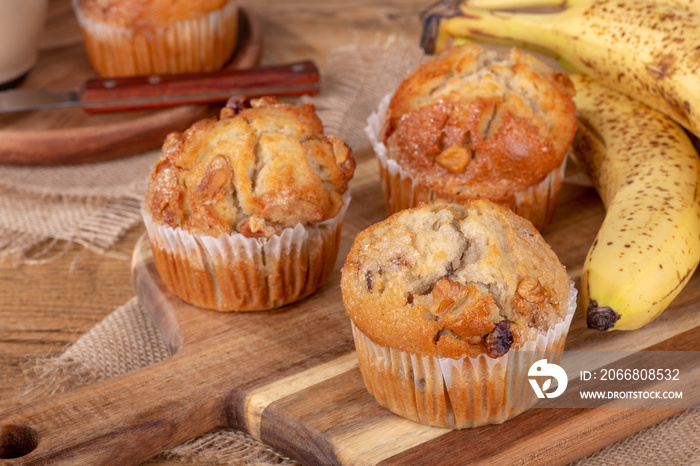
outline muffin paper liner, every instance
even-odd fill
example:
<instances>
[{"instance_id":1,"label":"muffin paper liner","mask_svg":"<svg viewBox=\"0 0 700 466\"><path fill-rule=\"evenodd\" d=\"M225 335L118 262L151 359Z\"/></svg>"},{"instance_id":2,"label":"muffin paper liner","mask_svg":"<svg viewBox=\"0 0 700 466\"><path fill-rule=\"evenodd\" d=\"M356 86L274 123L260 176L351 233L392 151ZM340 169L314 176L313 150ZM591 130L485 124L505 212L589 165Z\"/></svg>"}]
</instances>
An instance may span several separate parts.
<instances>
[{"instance_id":1,"label":"muffin paper liner","mask_svg":"<svg viewBox=\"0 0 700 466\"><path fill-rule=\"evenodd\" d=\"M393 94L388 94L382 100L377 110L368 117L365 131L372 145L380 166L380 181L387 211L391 214L404 209L414 207L423 202L429 201L439 197L451 201L458 202L466 200L437 193L427 186L423 185L398 163L389 157L387 148L381 140L380 136L383 119ZM549 173L540 183L514 193L514 197L507 202L501 202L519 215L531 221L538 230L542 230L554 216L561 188L563 183L568 155L567 153L560 166Z\"/></svg>"},{"instance_id":2,"label":"muffin paper liner","mask_svg":"<svg viewBox=\"0 0 700 466\"><path fill-rule=\"evenodd\" d=\"M220 69L229 60L236 46L239 8L238 0L231 0L221 8L200 17L175 22L159 28L133 28L115 26L86 17L80 9L79 0L72 0L73 8L83 33L86 50L93 67L103 76L124 76L212 71Z\"/></svg>"},{"instance_id":3,"label":"muffin paper liner","mask_svg":"<svg viewBox=\"0 0 700 466\"><path fill-rule=\"evenodd\" d=\"M142 212L156 267L167 288L181 299L195 306L223 311L248 311L273 309L301 299L311 294L325 281L334 269L339 247L343 220L352 197L347 191L343 198L344 204L338 215L332 219L308 225L299 224L269 238L250 238L238 233L221 235L214 237L156 223L144 209Z\"/></svg>"},{"instance_id":4,"label":"muffin paper liner","mask_svg":"<svg viewBox=\"0 0 700 466\"><path fill-rule=\"evenodd\" d=\"M560 362L567 335L576 307L577 290L571 281L567 313L564 318L545 334L538 335L537 339L512 347L504 356L494 359L482 354L477 357L456 359L421 355L374 343L352 323L352 328L360 369L366 388L381 405L396 414L422 424L454 429L470 428L488 424L499 424L525 411L534 405L537 400L527 379L529 367L541 358L555 364Z\"/></svg>"}]
</instances>

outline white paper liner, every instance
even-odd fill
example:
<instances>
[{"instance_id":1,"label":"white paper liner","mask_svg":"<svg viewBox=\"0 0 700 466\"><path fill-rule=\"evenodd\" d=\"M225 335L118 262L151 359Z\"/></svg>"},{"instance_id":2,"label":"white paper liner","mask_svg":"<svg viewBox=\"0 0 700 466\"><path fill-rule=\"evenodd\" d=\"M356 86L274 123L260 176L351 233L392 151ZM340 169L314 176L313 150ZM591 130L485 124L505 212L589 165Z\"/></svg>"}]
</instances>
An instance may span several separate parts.
<instances>
[{"instance_id":1,"label":"white paper liner","mask_svg":"<svg viewBox=\"0 0 700 466\"><path fill-rule=\"evenodd\" d=\"M537 401L532 388L527 381L528 370L535 361L546 358L550 364L560 362L567 334L576 309L577 290L571 280L567 313L564 318L545 334L518 346L513 346L504 356L494 359L482 354L475 358L455 359L420 355L374 343L352 323L352 329L361 373L366 387L380 404L396 414L422 424L455 429L469 428L489 424L499 424L525 411Z\"/></svg>"},{"instance_id":2,"label":"white paper liner","mask_svg":"<svg viewBox=\"0 0 700 466\"><path fill-rule=\"evenodd\" d=\"M391 92L382 99L377 110L368 117L365 131L371 143L380 166L380 181L387 211L391 214L404 209L414 207L421 203L440 197L450 201L464 201L455 197L447 195L442 195L423 185L397 162L389 157L388 151L380 136L382 124L386 111L393 95ZM551 172L538 184L516 192L512 201L504 204L517 214L531 221L538 230L542 230L549 222L554 215L561 187L563 183L568 155L568 153L559 167Z\"/></svg>"},{"instance_id":3,"label":"white paper liner","mask_svg":"<svg viewBox=\"0 0 700 466\"><path fill-rule=\"evenodd\" d=\"M133 28L115 26L86 17L80 7L80 0L72 0L73 9L83 32L87 54L94 68L103 76L125 76L212 71L220 69L232 55L237 41L237 30L239 9L238 0L231 0L220 8L200 17L180 21L157 28Z\"/></svg>"},{"instance_id":4,"label":"white paper liner","mask_svg":"<svg viewBox=\"0 0 700 466\"><path fill-rule=\"evenodd\" d=\"M306 225L298 224L269 238L249 238L239 233L225 234L215 237L190 232L179 227L174 228L156 223L142 208L143 216L157 270L169 290L185 301L196 306L224 311L241 311L268 310L282 306L306 297L318 288L328 277L335 267L344 217L351 200L349 191L343 195L343 206L337 216L322 222Z\"/></svg>"}]
</instances>

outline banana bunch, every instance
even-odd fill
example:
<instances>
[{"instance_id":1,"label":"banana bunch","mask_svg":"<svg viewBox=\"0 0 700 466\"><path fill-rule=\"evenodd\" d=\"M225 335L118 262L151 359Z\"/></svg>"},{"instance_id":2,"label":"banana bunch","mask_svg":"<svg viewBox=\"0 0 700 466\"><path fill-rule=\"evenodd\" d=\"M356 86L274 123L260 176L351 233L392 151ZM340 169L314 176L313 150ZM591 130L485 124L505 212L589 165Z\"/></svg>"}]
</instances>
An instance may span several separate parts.
<instances>
[{"instance_id":1,"label":"banana bunch","mask_svg":"<svg viewBox=\"0 0 700 466\"><path fill-rule=\"evenodd\" d=\"M581 281L581 291L588 327L599 330L632 330L644 326L664 311L683 288L700 262L700 161L692 143L682 128L666 116L587 77L578 75L572 77L576 90L575 100L580 122L572 147L574 157L591 178L606 208L606 215L583 266Z\"/></svg>"},{"instance_id":2,"label":"banana bunch","mask_svg":"<svg viewBox=\"0 0 700 466\"><path fill-rule=\"evenodd\" d=\"M449 45L453 38L498 39L525 43L547 49L572 65L581 72L668 115L695 135L700 136L700 20L700 14L655 2L643 0L574 0L575 5L555 13L519 13L479 9L469 6L473 0L464 0L459 4L453 0L435 4L423 13L424 23L422 46L429 53L437 52ZM547 0L530 0L530 4Z\"/></svg>"},{"instance_id":3,"label":"banana bunch","mask_svg":"<svg viewBox=\"0 0 700 466\"><path fill-rule=\"evenodd\" d=\"M463 0L462 5L475 8L485 8L494 10L505 9L527 8L540 7L553 7L566 8L590 1L591 0ZM700 0L655 0L656 3L660 3L695 12L700 12Z\"/></svg>"}]
</instances>

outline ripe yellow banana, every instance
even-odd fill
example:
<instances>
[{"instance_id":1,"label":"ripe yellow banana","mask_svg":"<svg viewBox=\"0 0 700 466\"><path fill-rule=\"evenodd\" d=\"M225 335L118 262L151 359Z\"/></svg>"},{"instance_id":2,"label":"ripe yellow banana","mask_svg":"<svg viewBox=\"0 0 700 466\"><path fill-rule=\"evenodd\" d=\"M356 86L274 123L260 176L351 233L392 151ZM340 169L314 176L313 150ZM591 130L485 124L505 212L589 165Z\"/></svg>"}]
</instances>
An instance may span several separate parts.
<instances>
[{"instance_id":1,"label":"ripe yellow banana","mask_svg":"<svg viewBox=\"0 0 700 466\"><path fill-rule=\"evenodd\" d=\"M700 15L666 5L643 0L592 0L555 13L543 14L482 10L459 5L458 12L447 13L447 3L426 12L422 42L425 49L430 53L448 45L450 37L495 38L522 42L549 49L582 72L625 94L629 95L666 114L696 135L700 135Z\"/></svg>"},{"instance_id":2,"label":"ripe yellow banana","mask_svg":"<svg viewBox=\"0 0 700 466\"><path fill-rule=\"evenodd\" d=\"M532 7L555 7L566 8L577 4L586 2L591 0L462 0L461 5L465 7L488 9L496 10L503 9L529 8Z\"/></svg>"},{"instance_id":3,"label":"ripe yellow banana","mask_svg":"<svg viewBox=\"0 0 700 466\"><path fill-rule=\"evenodd\" d=\"M585 76L572 76L576 91L575 101L579 115L579 129L572 145L574 157L591 178L606 208L606 215L583 266L581 281L581 293L589 327L603 331L611 329L630 330L642 327L664 311L689 280L700 261L700 160L692 143L682 128L664 115Z\"/></svg>"},{"instance_id":4,"label":"ripe yellow banana","mask_svg":"<svg viewBox=\"0 0 700 466\"><path fill-rule=\"evenodd\" d=\"M480 8L496 10L501 9L529 8L536 7L553 7L566 8L590 1L591 0L462 0L462 4L466 7ZM684 9L689 11L700 12L700 0L653 0L654 2L673 6L677 8Z\"/></svg>"}]
</instances>

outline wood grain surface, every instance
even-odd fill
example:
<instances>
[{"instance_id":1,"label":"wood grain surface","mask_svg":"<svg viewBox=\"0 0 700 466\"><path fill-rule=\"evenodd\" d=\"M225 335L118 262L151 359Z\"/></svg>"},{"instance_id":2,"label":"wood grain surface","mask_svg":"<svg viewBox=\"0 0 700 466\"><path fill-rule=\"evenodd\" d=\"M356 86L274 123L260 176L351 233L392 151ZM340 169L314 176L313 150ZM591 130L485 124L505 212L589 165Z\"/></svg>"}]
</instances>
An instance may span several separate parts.
<instances>
[{"instance_id":1,"label":"wood grain surface","mask_svg":"<svg viewBox=\"0 0 700 466\"><path fill-rule=\"evenodd\" d=\"M353 184L353 199L342 234L341 253L334 273L316 293L304 300L270 312L223 313L190 306L167 291L154 266L145 235L135 245L132 267L135 291L175 355L159 364L3 413L4 425L26 426L41 439L36 450L12 462L17 465L47 462L53 464L98 463L113 461L135 465L172 446L221 426L241 429L305 464L373 464L506 462L513 457L525 463L560 464L574 460L678 412L679 407L639 408L556 409L536 408L502 424L455 431L421 425L395 415L378 405L365 389L357 365L349 322L343 307L339 289L340 267L355 235L365 227L386 217L375 162L369 157L358 165L359 182ZM566 351L611 349L633 351L654 349L699 351L700 345L696 338L700 317L690 304L700 299L700 276L695 276L672 308L651 325L634 332L602 333L587 329L580 308L574 318ZM578 285L581 264L603 215L591 189L566 183L555 221L544 233ZM698 380L697 362L691 362L695 375L686 381Z\"/></svg>"}]
</instances>

